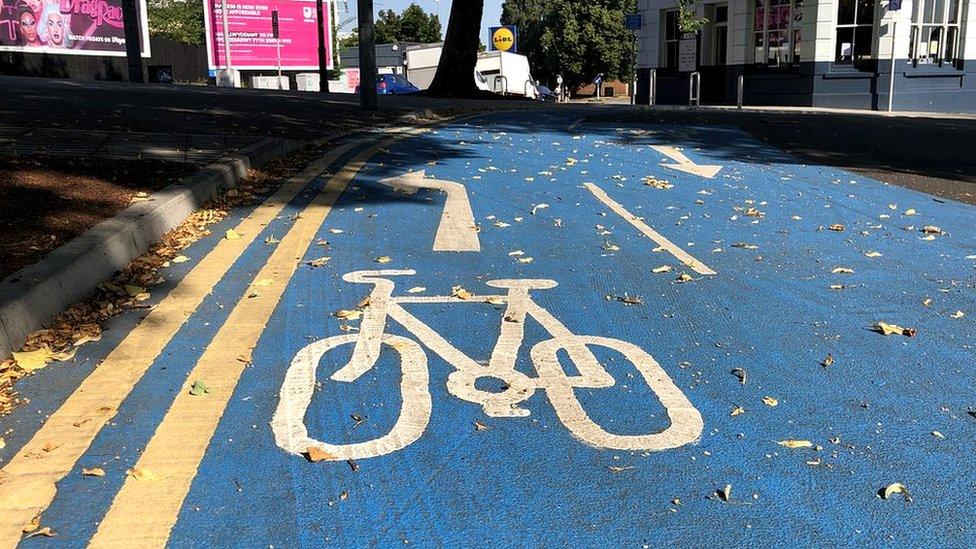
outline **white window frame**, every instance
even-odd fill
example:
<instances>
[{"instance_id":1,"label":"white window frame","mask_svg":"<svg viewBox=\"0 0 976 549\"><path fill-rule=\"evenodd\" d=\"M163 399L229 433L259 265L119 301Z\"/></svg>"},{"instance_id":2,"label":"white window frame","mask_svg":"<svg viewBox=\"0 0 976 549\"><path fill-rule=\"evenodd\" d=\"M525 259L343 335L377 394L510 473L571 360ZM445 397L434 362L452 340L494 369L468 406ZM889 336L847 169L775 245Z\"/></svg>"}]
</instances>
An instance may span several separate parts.
<instances>
[{"instance_id":1,"label":"white window frame","mask_svg":"<svg viewBox=\"0 0 976 549\"><path fill-rule=\"evenodd\" d=\"M963 8L965 1L961 0L916 0L912 15L911 38L909 49L909 61L914 64L937 64L941 65L946 62L953 65L959 59L963 26ZM931 51L933 40L922 41L922 37L926 32L937 33L936 52ZM931 7L932 20L925 20L925 7ZM942 17L938 21L934 15L938 13L937 6L941 6ZM955 14L950 13L953 1L957 4ZM955 15L955 22L950 21L951 15ZM921 51L924 43L926 51ZM950 32L954 35L950 40Z\"/></svg>"},{"instance_id":2,"label":"white window frame","mask_svg":"<svg viewBox=\"0 0 976 549\"><path fill-rule=\"evenodd\" d=\"M859 11L860 9L860 0L852 0L854 4L854 18L853 23L840 23L839 18L840 2L837 3L838 22L835 26L834 33L834 38L835 42L834 47L836 52L839 29L851 29L851 59L843 62L835 52L834 63L846 65L854 65L856 62L855 56L857 48L857 31L861 28L872 28L872 43L875 38L875 18L880 0L874 0L874 10L868 16L867 22L861 19Z\"/></svg>"},{"instance_id":3,"label":"white window frame","mask_svg":"<svg viewBox=\"0 0 976 549\"><path fill-rule=\"evenodd\" d=\"M770 31L771 11L770 0L754 0L752 7L752 34L751 49L755 58L754 62L759 65L773 66L790 65L798 62L796 52L797 48L796 37L801 36L802 18L802 11L803 0L790 0L789 5L788 26L784 29L778 29ZM787 40L788 46L785 60L778 59L774 62L770 62L769 56L770 52L769 38L770 32L780 32L787 31ZM764 20L763 29L758 31L755 27L756 13L760 6L764 9ZM761 60L757 54L756 35L762 35L763 55ZM801 14L799 22L796 17L797 13Z\"/></svg>"}]
</instances>

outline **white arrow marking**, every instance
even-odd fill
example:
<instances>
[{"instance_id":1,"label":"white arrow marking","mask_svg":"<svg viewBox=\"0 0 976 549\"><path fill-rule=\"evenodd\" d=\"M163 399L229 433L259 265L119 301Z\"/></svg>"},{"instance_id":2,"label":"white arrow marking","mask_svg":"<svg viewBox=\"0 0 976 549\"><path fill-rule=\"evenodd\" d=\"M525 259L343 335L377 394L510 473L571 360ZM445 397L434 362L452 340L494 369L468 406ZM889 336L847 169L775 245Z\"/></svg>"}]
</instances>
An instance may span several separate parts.
<instances>
[{"instance_id":1,"label":"white arrow marking","mask_svg":"<svg viewBox=\"0 0 976 549\"><path fill-rule=\"evenodd\" d=\"M722 168L722 166L714 165L697 165L681 152L678 148L670 146L652 146L653 149L675 160L678 164L662 164L664 167L711 179L715 177Z\"/></svg>"},{"instance_id":2,"label":"white arrow marking","mask_svg":"<svg viewBox=\"0 0 976 549\"><path fill-rule=\"evenodd\" d=\"M399 192L415 194L420 188L440 190L447 194L445 205L433 245L433 251L481 251L480 243L472 210L465 186L455 182L425 178L425 170L420 170L381 180L381 184L392 187Z\"/></svg>"}]
</instances>

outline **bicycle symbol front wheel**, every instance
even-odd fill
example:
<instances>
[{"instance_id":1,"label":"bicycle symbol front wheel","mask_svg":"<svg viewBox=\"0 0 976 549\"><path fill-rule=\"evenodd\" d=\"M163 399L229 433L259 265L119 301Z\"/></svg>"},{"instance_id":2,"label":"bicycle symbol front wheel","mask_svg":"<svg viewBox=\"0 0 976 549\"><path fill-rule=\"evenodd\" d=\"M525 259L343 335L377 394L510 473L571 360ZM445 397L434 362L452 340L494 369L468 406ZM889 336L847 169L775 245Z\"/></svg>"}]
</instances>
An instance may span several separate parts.
<instances>
[{"instance_id":1,"label":"bicycle symbol front wheel","mask_svg":"<svg viewBox=\"0 0 976 549\"><path fill-rule=\"evenodd\" d=\"M305 424L305 415L313 397L317 381L316 372L323 356L332 349L356 342L360 335L350 334L326 338L312 343L298 352L288 369L279 394L279 403L271 422L276 444L285 451L297 455L306 454L312 446L325 452L334 460L364 459L392 453L405 447L419 439L428 425L432 409L426 354L417 342L404 337L386 334L382 335L382 343L393 347L399 355L402 373L400 385L402 401L399 417L390 432L379 438L364 442L340 445L326 443L310 437ZM353 382L357 376L348 375L349 371L364 373L375 365L349 363L331 376L334 381Z\"/></svg>"},{"instance_id":2,"label":"bicycle symbol front wheel","mask_svg":"<svg viewBox=\"0 0 976 549\"><path fill-rule=\"evenodd\" d=\"M616 339L592 336L574 336L567 338L555 338L538 343L531 349L530 356L549 399L562 423L578 438L586 443L597 447L624 450L658 451L680 447L698 439L704 427L702 416L653 357L636 345ZM665 409L672 424L662 432L640 435L619 435L608 432L590 418L576 397L574 386L558 362L558 351L581 345L600 346L612 349L620 353L633 364Z\"/></svg>"}]
</instances>

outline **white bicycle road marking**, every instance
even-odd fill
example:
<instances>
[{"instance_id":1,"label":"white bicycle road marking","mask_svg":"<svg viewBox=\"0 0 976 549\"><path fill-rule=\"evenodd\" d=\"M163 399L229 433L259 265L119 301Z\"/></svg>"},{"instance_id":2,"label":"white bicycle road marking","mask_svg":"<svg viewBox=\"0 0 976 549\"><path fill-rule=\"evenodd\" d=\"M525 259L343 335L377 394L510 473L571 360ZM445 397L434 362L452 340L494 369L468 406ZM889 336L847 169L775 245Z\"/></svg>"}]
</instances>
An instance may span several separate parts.
<instances>
[{"instance_id":1,"label":"white bicycle road marking","mask_svg":"<svg viewBox=\"0 0 976 549\"><path fill-rule=\"evenodd\" d=\"M641 219L631 213L613 199L600 187L588 182L583 184L595 197L616 213L622 217L672 255L690 268L703 275L715 275L716 272L653 229Z\"/></svg>"},{"instance_id":2,"label":"white bicycle road marking","mask_svg":"<svg viewBox=\"0 0 976 549\"><path fill-rule=\"evenodd\" d=\"M474 216L465 186L459 183L435 179L428 179L424 170L420 170L381 180L380 183L400 191L414 194L421 188L439 190L446 193L446 200L432 249L436 251L452 251L457 252L480 251L481 249Z\"/></svg>"},{"instance_id":3,"label":"white bicycle road marking","mask_svg":"<svg viewBox=\"0 0 976 549\"><path fill-rule=\"evenodd\" d=\"M446 382L448 393L462 400L480 405L489 417L527 417L531 412L519 406L538 390L544 390L560 421L575 437L592 446L611 449L657 451L679 447L697 440L703 429L702 416L653 357L634 344L611 338L575 334L529 296L530 290L555 288L557 282L544 279L511 279L487 281L488 286L507 289L506 295L482 295L463 300L452 296L392 297L394 282L385 277L415 275L415 270L354 271L342 277L347 282L374 285L358 334L329 337L306 346L293 359L280 390L280 402L270 422L277 445L291 454L302 455L313 446L328 453L333 460L360 459L381 456L404 448L422 437L432 413L427 362L421 343L454 367ZM378 360L381 345L390 345L400 354L402 403L399 418L388 434L370 441L350 444L332 444L310 437L303 419L316 391L316 372L324 354L337 346L355 344L350 361L329 377L333 381L351 383L370 370ZM640 435L619 435L608 432L590 418L575 396L574 388L611 388L616 382L589 350L594 346L616 350L632 363L665 409L671 424L662 431ZM506 303L499 336L487 365L479 364L409 312L401 305L435 303L472 304L484 303ZM524 337L525 319L532 316L552 337L531 347L530 358L538 376L532 378L514 368ZM384 333L388 318L402 325L416 340ZM500 392L481 390L475 386L480 378L496 378L505 384ZM559 351L564 349L580 375L568 376L558 360Z\"/></svg>"},{"instance_id":4,"label":"white bicycle road marking","mask_svg":"<svg viewBox=\"0 0 976 549\"><path fill-rule=\"evenodd\" d=\"M653 149L675 160L678 164L662 164L664 167L710 179L715 177L723 167L716 165L699 165L692 161L677 148L672 146L652 145Z\"/></svg>"}]
</instances>

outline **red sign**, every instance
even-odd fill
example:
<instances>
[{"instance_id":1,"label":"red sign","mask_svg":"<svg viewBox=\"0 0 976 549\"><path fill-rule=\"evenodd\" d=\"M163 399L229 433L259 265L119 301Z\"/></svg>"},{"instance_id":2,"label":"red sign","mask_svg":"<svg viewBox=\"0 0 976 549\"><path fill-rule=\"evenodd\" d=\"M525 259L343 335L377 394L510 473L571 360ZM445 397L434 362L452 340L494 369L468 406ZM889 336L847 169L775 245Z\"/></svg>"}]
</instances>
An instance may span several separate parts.
<instances>
[{"instance_id":1,"label":"red sign","mask_svg":"<svg viewBox=\"0 0 976 549\"><path fill-rule=\"evenodd\" d=\"M230 37L230 64L232 68L244 70L269 70L277 68L277 47L280 39L282 69L290 70L318 70L318 50L316 4L315 0L228 0L225 5L221 0L204 0L205 18L209 67L213 69L226 68L224 35L223 4L227 9L227 32ZM327 61L329 70L333 68L328 0L324 0L323 11ZM276 40L272 28L273 14L276 10L278 14L278 29L280 38Z\"/></svg>"}]
</instances>

